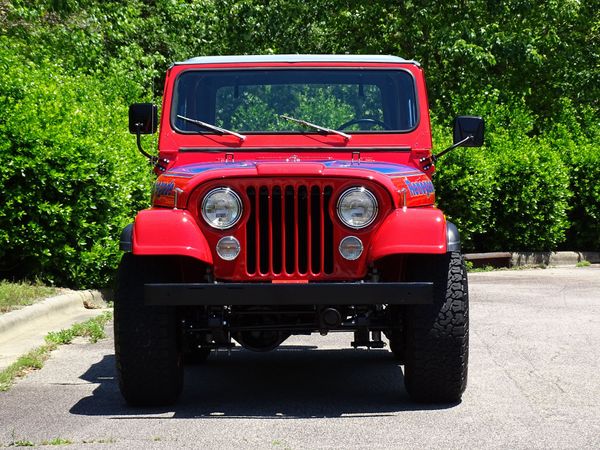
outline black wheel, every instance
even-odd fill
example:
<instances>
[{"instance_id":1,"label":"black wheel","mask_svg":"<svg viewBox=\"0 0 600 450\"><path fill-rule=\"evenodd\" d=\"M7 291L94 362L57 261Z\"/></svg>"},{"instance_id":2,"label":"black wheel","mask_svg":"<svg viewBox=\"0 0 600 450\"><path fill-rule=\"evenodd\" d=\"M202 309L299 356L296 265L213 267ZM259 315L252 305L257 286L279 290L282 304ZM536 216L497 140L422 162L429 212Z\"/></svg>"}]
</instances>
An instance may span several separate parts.
<instances>
[{"instance_id":1,"label":"black wheel","mask_svg":"<svg viewBox=\"0 0 600 450\"><path fill-rule=\"evenodd\" d=\"M392 332L389 338L390 351L393 353L394 357L400 364L404 364L405 360L405 348L404 337L399 332L393 331Z\"/></svg>"},{"instance_id":2,"label":"black wheel","mask_svg":"<svg viewBox=\"0 0 600 450\"><path fill-rule=\"evenodd\" d=\"M394 357L400 364L404 364L405 358L405 334L402 327L403 317L402 319L403 310L396 306L391 306L389 309L389 320L391 327L385 334L389 341L389 350L393 353Z\"/></svg>"},{"instance_id":3,"label":"black wheel","mask_svg":"<svg viewBox=\"0 0 600 450\"><path fill-rule=\"evenodd\" d=\"M468 357L468 290L466 270L461 253L453 252L435 258L431 267L420 266L419 271L433 271L434 293L434 301L432 305L411 306L405 310L405 387L412 399L422 402L458 402L467 385Z\"/></svg>"},{"instance_id":4,"label":"black wheel","mask_svg":"<svg viewBox=\"0 0 600 450\"><path fill-rule=\"evenodd\" d=\"M159 406L174 403L180 394L183 383L183 367L181 347L178 332L177 316L175 307L153 306L144 306L143 291L144 283L175 281L170 264L160 264L160 259L151 257L142 257L129 254L124 254L119 267L115 294L114 315L115 351L117 372L120 390L127 403L137 406Z\"/></svg>"}]
</instances>

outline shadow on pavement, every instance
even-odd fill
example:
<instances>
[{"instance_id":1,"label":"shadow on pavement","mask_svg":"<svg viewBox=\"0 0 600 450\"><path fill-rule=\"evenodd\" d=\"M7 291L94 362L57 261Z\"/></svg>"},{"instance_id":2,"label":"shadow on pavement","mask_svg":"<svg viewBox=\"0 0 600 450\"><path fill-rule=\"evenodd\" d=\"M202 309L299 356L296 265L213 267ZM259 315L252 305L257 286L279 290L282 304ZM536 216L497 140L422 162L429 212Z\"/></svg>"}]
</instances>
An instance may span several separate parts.
<instances>
[{"instance_id":1,"label":"shadow on pavement","mask_svg":"<svg viewBox=\"0 0 600 450\"><path fill-rule=\"evenodd\" d=\"M209 419L258 417L274 419L371 416L390 415L399 411L445 409L456 405L425 405L411 402L403 386L403 373L390 352L383 350L319 350L311 346L281 346L276 352L256 353L237 348L228 356L226 352L211 355L205 364L186 367L184 389L178 404L162 408L133 408L126 405L120 394L116 377L114 355L106 356L82 375L82 379L99 385L90 397L81 399L70 410L71 414L86 415L119 416L114 419L165 418L165 412L171 418L205 418Z\"/></svg>"}]
</instances>

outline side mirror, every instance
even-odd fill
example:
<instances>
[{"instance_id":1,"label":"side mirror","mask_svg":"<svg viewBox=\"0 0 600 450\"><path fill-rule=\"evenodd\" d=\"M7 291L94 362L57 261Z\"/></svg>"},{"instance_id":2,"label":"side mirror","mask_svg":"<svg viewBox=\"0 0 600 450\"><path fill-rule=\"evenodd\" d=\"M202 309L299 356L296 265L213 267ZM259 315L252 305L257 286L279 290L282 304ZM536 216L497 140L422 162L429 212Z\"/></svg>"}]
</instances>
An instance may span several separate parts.
<instances>
[{"instance_id":1,"label":"side mirror","mask_svg":"<svg viewBox=\"0 0 600 450\"><path fill-rule=\"evenodd\" d=\"M133 134L153 134L157 131L158 121L158 113L157 106L151 103L136 103L129 106L129 132Z\"/></svg>"},{"instance_id":2,"label":"side mirror","mask_svg":"<svg viewBox=\"0 0 600 450\"><path fill-rule=\"evenodd\" d=\"M484 140L484 121L482 117L474 116L459 116L454 119L453 134L454 145L470 137L472 138L463 143L462 146L469 147L482 147Z\"/></svg>"}]
</instances>

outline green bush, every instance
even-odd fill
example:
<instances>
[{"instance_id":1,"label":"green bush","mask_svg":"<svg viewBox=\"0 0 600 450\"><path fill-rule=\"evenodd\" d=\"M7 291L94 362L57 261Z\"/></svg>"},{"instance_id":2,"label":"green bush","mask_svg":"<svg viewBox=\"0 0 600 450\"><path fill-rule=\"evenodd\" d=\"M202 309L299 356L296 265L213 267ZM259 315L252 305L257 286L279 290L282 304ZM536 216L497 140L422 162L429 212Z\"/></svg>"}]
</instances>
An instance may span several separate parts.
<instances>
[{"instance_id":1,"label":"green bush","mask_svg":"<svg viewBox=\"0 0 600 450\"><path fill-rule=\"evenodd\" d=\"M569 225L567 213L571 196L569 189L569 171L555 146L547 139L530 137L535 119L522 100L501 104L498 100L498 91L492 90L471 98L454 100L459 108L464 108L462 113L482 115L486 121L486 145L481 148L458 148L439 161L436 185L439 206L459 228L465 251L544 251L556 249L565 239L565 232ZM433 123L435 148L439 151L450 144L451 126L440 127L434 118Z\"/></svg>"},{"instance_id":2,"label":"green bush","mask_svg":"<svg viewBox=\"0 0 600 450\"><path fill-rule=\"evenodd\" d=\"M570 226L567 232L567 242L564 248L570 250L599 251L600 245L600 147L591 143L578 145L575 151L569 154L567 163L570 170L570 189L573 193L572 208L569 214L569 220Z\"/></svg>"},{"instance_id":3,"label":"green bush","mask_svg":"<svg viewBox=\"0 0 600 450\"><path fill-rule=\"evenodd\" d=\"M460 228L465 250L549 250L561 245L567 249L600 250L600 194L597 181L600 176L600 126L598 122L598 54L594 45L598 30L593 2L554 2L535 5L519 1L505 2L501 8L489 2L471 2L467 7L447 2L348 2L317 0L313 2L229 0L219 2L59 0L7 0L0 7L0 278L23 276L70 286L100 286L107 283L117 262L117 239L121 227L147 204L150 178L147 165L134 149L133 139L126 133L126 108L129 103L148 99L145 92L161 93L164 72L170 62L198 55L260 53L366 53L395 54L421 61L427 74L432 111L435 149L439 151L451 143L450 120L457 114L479 114L486 118L486 146L480 149L457 149L438 162L435 180L439 205Z\"/></svg>"},{"instance_id":4,"label":"green bush","mask_svg":"<svg viewBox=\"0 0 600 450\"><path fill-rule=\"evenodd\" d=\"M490 157L491 150L487 147L481 148L458 148L449 153L438 161L436 173L433 180L436 187L436 197L439 207L458 228L460 232L463 251L473 251L484 247L487 233L493 225L492 199L496 192L495 186L496 182L495 166L493 161ZM439 151L451 145L451 137L452 131L450 126L441 126L433 122L435 148Z\"/></svg>"},{"instance_id":5,"label":"green bush","mask_svg":"<svg viewBox=\"0 0 600 450\"><path fill-rule=\"evenodd\" d=\"M82 287L107 285L113 273L118 255L118 237L123 226L133 218L135 211L147 205L150 179L148 166L133 146L133 139L126 133L127 101L119 93L124 90L122 79L62 75L49 61L41 68L17 56L9 50L0 50L0 208L0 269L4 278L27 276L63 286Z\"/></svg>"},{"instance_id":6,"label":"green bush","mask_svg":"<svg viewBox=\"0 0 600 450\"><path fill-rule=\"evenodd\" d=\"M564 163L569 168L569 189L573 194L569 216L569 228L567 232L567 240L561 247L567 250L600 251L600 186L597 182L600 178L600 125L596 111L591 108L576 108L570 99L563 98L558 102L561 106L561 114L556 117L548 133L548 139L561 155Z\"/></svg>"}]
</instances>

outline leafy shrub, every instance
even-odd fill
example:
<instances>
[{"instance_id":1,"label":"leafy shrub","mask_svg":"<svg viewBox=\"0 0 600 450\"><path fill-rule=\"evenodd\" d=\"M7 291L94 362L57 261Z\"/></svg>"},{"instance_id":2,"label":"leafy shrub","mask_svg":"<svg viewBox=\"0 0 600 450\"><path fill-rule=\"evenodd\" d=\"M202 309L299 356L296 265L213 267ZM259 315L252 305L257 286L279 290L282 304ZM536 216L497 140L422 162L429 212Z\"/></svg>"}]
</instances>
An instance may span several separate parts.
<instances>
[{"instance_id":1,"label":"leafy shrub","mask_svg":"<svg viewBox=\"0 0 600 450\"><path fill-rule=\"evenodd\" d=\"M102 286L107 284L116 265L118 237L123 226L148 202L149 170L142 157L136 154L131 137L126 133L127 101L120 96L124 80L97 77L60 75L60 70L48 62L42 67L37 67L7 50L0 50L0 159L4 162L0 167L0 268L3 277L37 277L46 282L75 287Z\"/></svg>"},{"instance_id":2,"label":"leafy shrub","mask_svg":"<svg viewBox=\"0 0 600 450\"><path fill-rule=\"evenodd\" d=\"M567 233L567 242L565 249L595 251L600 250L600 183L600 147L591 143L577 146L576 150L569 154L567 163L570 171L570 189L573 193L572 208L569 214L569 220L570 226Z\"/></svg>"},{"instance_id":3,"label":"leafy shrub","mask_svg":"<svg viewBox=\"0 0 600 450\"><path fill-rule=\"evenodd\" d=\"M385 2L359 3L318 0L311 2L236 0L212 2L61 0L9 0L0 4L0 256L0 279L20 275L72 286L99 286L107 283L116 261L118 231L147 201L149 178L143 159L137 155L125 130L126 104L143 99L141 85L160 96L164 72L170 62L201 54L288 53L367 53L396 54L421 61L428 75L429 95L435 116L449 118L457 114L479 114L487 119L486 147L479 149L458 149L439 161L435 182L440 206L460 228L466 250L547 249L560 244L569 220L566 247L599 251L600 196L597 183L600 172L598 108L598 52L593 51L598 29L593 2L554 2L535 5L524 2L509 2L500 9L488 1L469 4L469 12L453 3ZM451 129L434 118L434 141L438 152L450 143ZM566 173L568 168L572 207L567 217Z\"/></svg>"},{"instance_id":4,"label":"leafy shrub","mask_svg":"<svg viewBox=\"0 0 600 450\"><path fill-rule=\"evenodd\" d=\"M596 111L591 108L576 108L570 99L562 98L558 102L561 106L560 111L547 134L548 139L561 155L564 163L569 168L569 189L573 194L569 216L569 228L567 232L567 239L562 248L569 250L595 251L600 250L600 186L597 182L600 178L600 148L597 144L600 140L600 125Z\"/></svg>"},{"instance_id":5,"label":"leafy shrub","mask_svg":"<svg viewBox=\"0 0 600 450\"><path fill-rule=\"evenodd\" d=\"M571 194L568 187L568 170L557 153L545 141L535 138L511 143L510 147L501 151L496 162L496 194L492 203L495 219L495 227L489 232L490 250L519 251L549 251L555 249L565 238L565 232L569 224L567 216Z\"/></svg>"},{"instance_id":6,"label":"leafy shrub","mask_svg":"<svg viewBox=\"0 0 600 450\"><path fill-rule=\"evenodd\" d=\"M436 187L440 206L459 228L465 251L544 251L553 249L565 240L565 232L569 225L567 214L570 198L568 169L563 162L558 151L545 139L530 136L535 119L521 99L502 104L498 102L498 91L490 90L479 95L466 99L456 99L455 104L462 105L464 113L482 115L486 121L486 145L481 148L470 148L456 149L439 161ZM434 118L433 125L436 148L441 149L450 144L450 140L438 137L450 134L450 127L441 128Z\"/></svg>"},{"instance_id":7,"label":"leafy shrub","mask_svg":"<svg viewBox=\"0 0 600 450\"><path fill-rule=\"evenodd\" d=\"M483 248L486 235L493 225L494 215L492 209L492 201L496 193L496 179L494 162L490 157L491 149L484 147L482 148L458 148L447 154L438 162L434 180L438 205L447 216L459 229L463 251L471 251ZM434 121L433 126L435 147L440 151L452 144L451 139L452 129L448 126L439 126Z\"/></svg>"}]
</instances>

